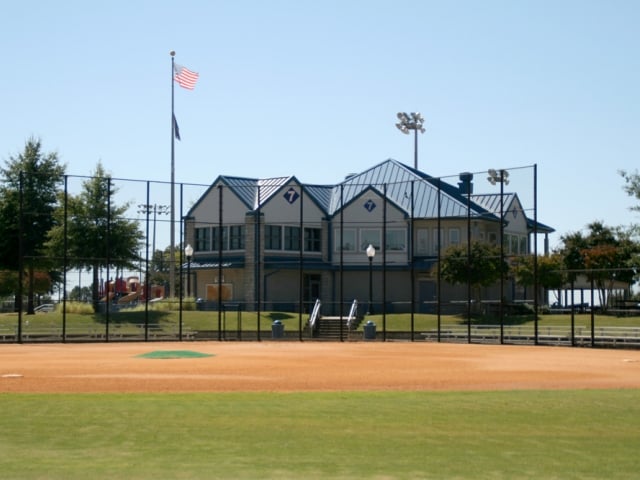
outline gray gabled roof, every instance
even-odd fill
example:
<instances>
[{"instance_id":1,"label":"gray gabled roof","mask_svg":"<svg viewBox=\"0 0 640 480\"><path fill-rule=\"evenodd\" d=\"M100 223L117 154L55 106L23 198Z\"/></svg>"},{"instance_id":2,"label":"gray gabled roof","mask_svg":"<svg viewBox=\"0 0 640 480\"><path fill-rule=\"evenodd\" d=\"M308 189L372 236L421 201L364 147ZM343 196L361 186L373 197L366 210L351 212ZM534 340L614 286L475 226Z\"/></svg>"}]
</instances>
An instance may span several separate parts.
<instances>
[{"instance_id":1,"label":"gray gabled roof","mask_svg":"<svg viewBox=\"0 0 640 480\"><path fill-rule=\"evenodd\" d=\"M366 190L373 189L382 195L386 192L387 198L408 215L417 218L437 218L439 211L441 217L465 217L469 208L472 216L493 216L486 209L472 201L468 202L467 196L460 193L459 189L439 179L434 178L392 159L389 159L361 173L351 176L333 188L333 193L329 210L329 215L336 215L342 207L349 204ZM414 201L412 205L412 189Z\"/></svg>"},{"instance_id":2,"label":"gray gabled roof","mask_svg":"<svg viewBox=\"0 0 640 480\"><path fill-rule=\"evenodd\" d=\"M248 210L255 211L262 207L285 186L291 182L300 183L295 176L266 178L267 179L259 179L243 177L229 176L220 176L214 183L214 185L220 183L226 186L247 206ZM302 185L304 191L318 206L323 212L327 213L332 186L306 185ZM212 187L200 198L202 199L210 193ZM196 206L200 201L199 199Z\"/></svg>"},{"instance_id":3,"label":"gray gabled roof","mask_svg":"<svg viewBox=\"0 0 640 480\"><path fill-rule=\"evenodd\" d=\"M500 201L501 197L503 199L502 206L502 211L506 212L511 204L518 196L514 193L506 193L500 194L501 193L480 194L472 194L471 198L477 204L482 206L488 211L499 215L501 210Z\"/></svg>"},{"instance_id":4,"label":"gray gabled roof","mask_svg":"<svg viewBox=\"0 0 640 480\"><path fill-rule=\"evenodd\" d=\"M255 210L260 206L266 203L281 187L285 185L293 178L292 176L284 177L278 177L263 179L254 179L241 177L221 176L219 180L229 187L247 206L251 210Z\"/></svg>"},{"instance_id":5,"label":"gray gabled roof","mask_svg":"<svg viewBox=\"0 0 640 480\"><path fill-rule=\"evenodd\" d=\"M404 212L407 217L420 218L463 218L467 216L499 221L500 203L500 194L476 194L466 195L460 188L401 163L393 159L388 159L359 174L354 174L336 185L302 185L304 191L320 209L330 217L336 216L341 209L349 205L368 191L373 191L382 196L386 194L388 201ZM292 181L301 184L294 176L260 179L230 176L220 176L195 205L210 193L212 188L219 182L227 186L251 210L257 210L263 206L286 185ZM503 193L503 206L505 210L517 196L513 193ZM552 228L538 222L537 227L539 232L554 232ZM527 218L528 226L533 229L533 220Z\"/></svg>"}]
</instances>

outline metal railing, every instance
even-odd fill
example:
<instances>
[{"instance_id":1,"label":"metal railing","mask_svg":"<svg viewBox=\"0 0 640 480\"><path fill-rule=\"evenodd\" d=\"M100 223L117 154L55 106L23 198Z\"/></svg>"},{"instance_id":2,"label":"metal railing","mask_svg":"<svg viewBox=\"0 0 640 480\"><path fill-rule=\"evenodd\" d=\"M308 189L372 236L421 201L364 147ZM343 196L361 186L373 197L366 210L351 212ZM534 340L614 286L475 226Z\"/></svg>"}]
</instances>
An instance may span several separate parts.
<instances>
[{"instance_id":1,"label":"metal railing","mask_svg":"<svg viewBox=\"0 0 640 480\"><path fill-rule=\"evenodd\" d=\"M315 325L320 315L321 302L319 298L317 298L315 303L311 314L309 320L309 327L312 332L315 327Z\"/></svg>"},{"instance_id":2,"label":"metal railing","mask_svg":"<svg viewBox=\"0 0 640 480\"><path fill-rule=\"evenodd\" d=\"M353 322L357 317L358 302L357 299L354 299L351 306L347 319L347 325L348 329L351 329Z\"/></svg>"}]
</instances>

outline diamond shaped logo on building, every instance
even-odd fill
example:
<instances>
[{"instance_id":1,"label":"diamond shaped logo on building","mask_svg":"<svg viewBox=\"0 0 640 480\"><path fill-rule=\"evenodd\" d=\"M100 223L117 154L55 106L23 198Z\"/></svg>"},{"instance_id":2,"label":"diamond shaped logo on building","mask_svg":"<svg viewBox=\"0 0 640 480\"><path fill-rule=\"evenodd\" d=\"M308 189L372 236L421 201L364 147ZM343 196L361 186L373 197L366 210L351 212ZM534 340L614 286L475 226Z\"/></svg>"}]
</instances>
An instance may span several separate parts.
<instances>
[{"instance_id":1,"label":"diamond shaped logo on building","mask_svg":"<svg viewBox=\"0 0 640 480\"><path fill-rule=\"evenodd\" d=\"M299 197L300 196L296 190L292 187L287 191L285 192L284 197L286 201L290 204L293 204Z\"/></svg>"},{"instance_id":2,"label":"diamond shaped logo on building","mask_svg":"<svg viewBox=\"0 0 640 480\"><path fill-rule=\"evenodd\" d=\"M374 200L369 199L364 205L364 208L369 212L373 211L376 208L376 204L372 201Z\"/></svg>"}]
</instances>

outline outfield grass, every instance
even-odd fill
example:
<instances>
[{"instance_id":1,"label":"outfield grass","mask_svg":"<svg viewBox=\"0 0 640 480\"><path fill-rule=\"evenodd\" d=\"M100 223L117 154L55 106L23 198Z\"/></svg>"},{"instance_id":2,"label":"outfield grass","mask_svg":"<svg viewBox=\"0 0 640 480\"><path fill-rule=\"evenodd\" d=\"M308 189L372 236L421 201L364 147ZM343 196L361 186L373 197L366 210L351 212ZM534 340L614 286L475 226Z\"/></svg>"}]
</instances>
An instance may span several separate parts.
<instances>
[{"instance_id":1,"label":"outfield grass","mask_svg":"<svg viewBox=\"0 0 640 480\"><path fill-rule=\"evenodd\" d=\"M640 393L637 389L602 391L536 391L461 393L420 392L306 393L277 394L271 393L55 395L0 394L0 474L4 480L57 479L265 479L421 479L636 479L640 470Z\"/></svg>"}]
</instances>

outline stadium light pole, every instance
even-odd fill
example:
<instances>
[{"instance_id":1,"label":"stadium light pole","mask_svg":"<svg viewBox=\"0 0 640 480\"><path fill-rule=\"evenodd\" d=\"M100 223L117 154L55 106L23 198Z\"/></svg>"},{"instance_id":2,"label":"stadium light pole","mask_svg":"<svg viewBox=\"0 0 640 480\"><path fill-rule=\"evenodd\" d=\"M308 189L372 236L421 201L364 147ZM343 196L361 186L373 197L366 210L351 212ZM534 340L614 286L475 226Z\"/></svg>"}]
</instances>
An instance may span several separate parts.
<instances>
[{"instance_id":1,"label":"stadium light pole","mask_svg":"<svg viewBox=\"0 0 640 480\"><path fill-rule=\"evenodd\" d=\"M410 130L414 130L414 167L417 171L418 167L418 132L422 133L426 132L423 126L425 120L419 112L413 112L409 114L402 112L396 114L400 123L396 123L396 127L403 133L408 135Z\"/></svg>"},{"instance_id":2,"label":"stadium light pole","mask_svg":"<svg viewBox=\"0 0 640 480\"><path fill-rule=\"evenodd\" d=\"M372 263L376 253L375 247L370 243L366 250L366 254L368 258L369 264L369 298L367 315L373 314L372 301L372 296L373 288L372 275L373 271L372 267Z\"/></svg>"},{"instance_id":3,"label":"stadium light pole","mask_svg":"<svg viewBox=\"0 0 640 480\"><path fill-rule=\"evenodd\" d=\"M165 205L151 204L139 204L137 212L143 214L147 215L153 212L153 227L152 254L152 258L154 257L156 248L156 229L157 215L162 215L170 213L170 206Z\"/></svg>"},{"instance_id":4,"label":"stadium light pole","mask_svg":"<svg viewBox=\"0 0 640 480\"><path fill-rule=\"evenodd\" d=\"M489 168L487 180L493 185L500 182L500 294L499 305L500 327L500 344L504 343L504 282L505 278L504 265L504 185L509 183L508 179L509 175L508 171L503 169L497 170Z\"/></svg>"}]
</instances>

